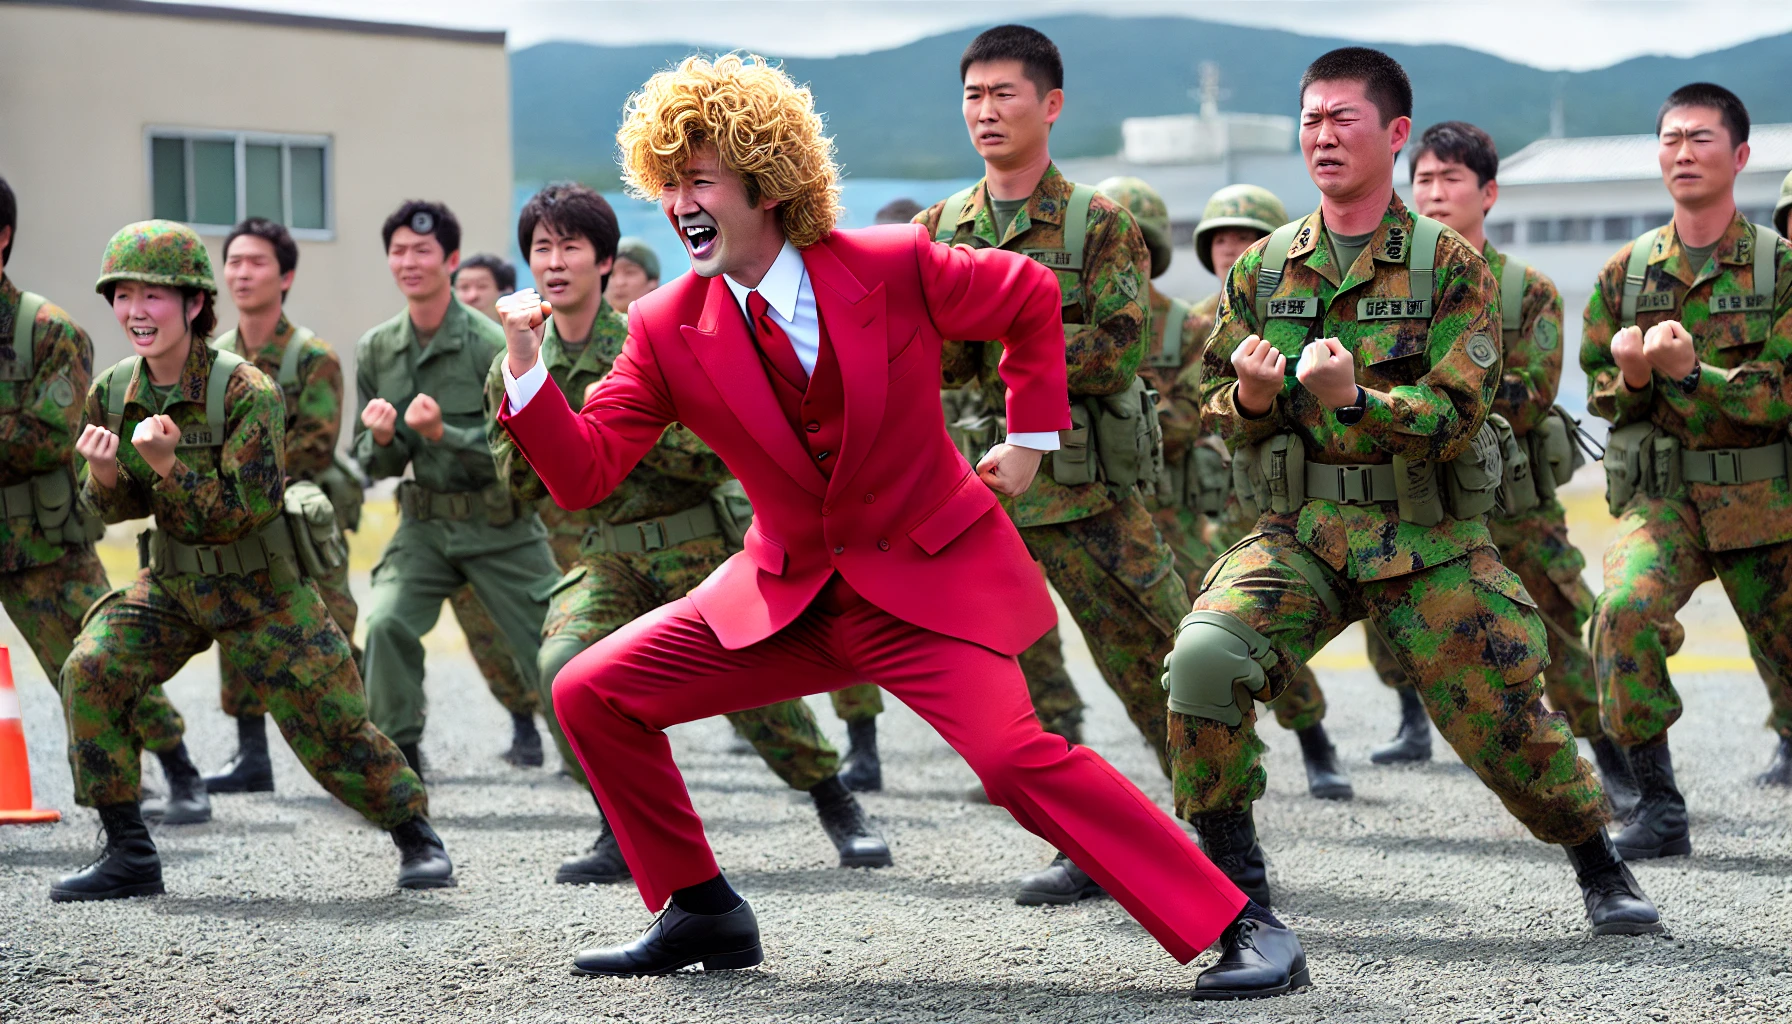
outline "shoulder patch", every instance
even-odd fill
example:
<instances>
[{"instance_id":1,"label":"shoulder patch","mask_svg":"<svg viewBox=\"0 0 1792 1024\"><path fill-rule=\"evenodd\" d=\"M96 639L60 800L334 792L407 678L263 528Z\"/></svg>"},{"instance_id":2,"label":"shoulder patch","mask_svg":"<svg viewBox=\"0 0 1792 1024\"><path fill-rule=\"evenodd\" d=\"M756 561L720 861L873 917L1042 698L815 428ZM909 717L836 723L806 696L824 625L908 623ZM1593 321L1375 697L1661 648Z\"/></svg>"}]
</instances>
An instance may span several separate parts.
<instances>
[{"instance_id":1,"label":"shoulder patch","mask_svg":"<svg viewBox=\"0 0 1792 1024\"><path fill-rule=\"evenodd\" d=\"M1300 249L1310 244L1312 240L1312 227L1310 222L1301 228L1294 241L1293 248Z\"/></svg>"},{"instance_id":2,"label":"shoulder patch","mask_svg":"<svg viewBox=\"0 0 1792 1024\"><path fill-rule=\"evenodd\" d=\"M75 392L72 384L66 376L58 376L47 386L46 393L48 398L60 407L66 408L72 405L75 399Z\"/></svg>"},{"instance_id":3,"label":"shoulder patch","mask_svg":"<svg viewBox=\"0 0 1792 1024\"><path fill-rule=\"evenodd\" d=\"M1387 234L1382 257L1389 262L1404 262L1405 256L1407 237L1405 229L1396 225L1390 228Z\"/></svg>"},{"instance_id":4,"label":"shoulder patch","mask_svg":"<svg viewBox=\"0 0 1792 1024\"><path fill-rule=\"evenodd\" d=\"M1546 352L1555 350L1560 345L1560 331L1553 319L1543 318L1538 323L1534 333L1535 343L1540 350Z\"/></svg>"},{"instance_id":5,"label":"shoulder patch","mask_svg":"<svg viewBox=\"0 0 1792 1024\"><path fill-rule=\"evenodd\" d=\"M1120 290L1130 299L1137 299L1139 291L1139 281L1136 271L1130 269L1117 275L1116 283Z\"/></svg>"},{"instance_id":6,"label":"shoulder patch","mask_svg":"<svg viewBox=\"0 0 1792 1024\"><path fill-rule=\"evenodd\" d=\"M1467 354L1473 363L1483 369L1491 367L1498 359L1498 351L1486 334L1476 333L1469 341L1466 347Z\"/></svg>"}]
</instances>

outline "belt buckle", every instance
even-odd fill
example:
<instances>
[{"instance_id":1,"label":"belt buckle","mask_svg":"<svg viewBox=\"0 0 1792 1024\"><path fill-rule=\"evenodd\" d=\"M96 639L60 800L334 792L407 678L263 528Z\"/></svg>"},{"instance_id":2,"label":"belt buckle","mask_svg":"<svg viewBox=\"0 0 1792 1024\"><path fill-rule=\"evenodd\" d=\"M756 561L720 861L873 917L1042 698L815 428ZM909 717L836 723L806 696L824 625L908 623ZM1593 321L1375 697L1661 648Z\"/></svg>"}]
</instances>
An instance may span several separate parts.
<instances>
[{"instance_id":1,"label":"belt buckle","mask_svg":"<svg viewBox=\"0 0 1792 1024\"><path fill-rule=\"evenodd\" d=\"M1740 460L1738 453L1732 450L1710 452L1713 481L1718 484L1738 484L1742 482Z\"/></svg>"},{"instance_id":2,"label":"belt buckle","mask_svg":"<svg viewBox=\"0 0 1792 1024\"><path fill-rule=\"evenodd\" d=\"M196 545L194 549L197 563L201 574L210 575L219 575L221 571L221 563L216 549L208 545Z\"/></svg>"},{"instance_id":3,"label":"belt buckle","mask_svg":"<svg viewBox=\"0 0 1792 1024\"><path fill-rule=\"evenodd\" d=\"M636 524L636 528L640 538L644 551L651 551L663 549L667 546L666 535L663 525L659 520L654 520Z\"/></svg>"},{"instance_id":4,"label":"belt buckle","mask_svg":"<svg viewBox=\"0 0 1792 1024\"><path fill-rule=\"evenodd\" d=\"M1369 500L1367 474L1363 469L1351 467L1339 467L1338 471L1342 501L1351 504L1364 504Z\"/></svg>"}]
</instances>

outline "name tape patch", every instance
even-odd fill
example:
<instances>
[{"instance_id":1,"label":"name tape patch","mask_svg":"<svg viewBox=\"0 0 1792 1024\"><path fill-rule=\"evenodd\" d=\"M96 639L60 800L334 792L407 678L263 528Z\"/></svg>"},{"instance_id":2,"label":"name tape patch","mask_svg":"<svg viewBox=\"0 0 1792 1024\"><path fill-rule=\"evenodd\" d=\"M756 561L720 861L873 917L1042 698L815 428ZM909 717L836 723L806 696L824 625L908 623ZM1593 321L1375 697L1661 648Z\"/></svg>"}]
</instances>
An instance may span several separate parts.
<instances>
[{"instance_id":1,"label":"name tape patch","mask_svg":"<svg viewBox=\"0 0 1792 1024\"><path fill-rule=\"evenodd\" d=\"M1381 298L1371 297L1359 300L1357 310L1358 321L1390 319L1406 319L1431 318L1431 298Z\"/></svg>"},{"instance_id":2,"label":"name tape patch","mask_svg":"<svg viewBox=\"0 0 1792 1024\"><path fill-rule=\"evenodd\" d=\"M1743 312L1754 312L1770 308L1772 296L1749 293L1749 294L1714 295L1711 300L1711 312L1716 313Z\"/></svg>"},{"instance_id":3,"label":"name tape patch","mask_svg":"<svg viewBox=\"0 0 1792 1024\"><path fill-rule=\"evenodd\" d=\"M1059 269L1072 267L1072 253L1066 250L1027 250L1024 255L1048 267Z\"/></svg>"},{"instance_id":4,"label":"name tape patch","mask_svg":"<svg viewBox=\"0 0 1792 1024\"><path fill-rule=\"evenodd\" d=\"M1271 318L1294 318L1311 319L1320 315L1318 297L1288 297L1286 298L1270 298L1267 303L1267 315Z\"/></svg>"},{"instance_id":5,"label":"name tape patch","mask_svg":"<svg viewBox=\"0 0 1792 1024\"><path fill-rule=\"evenodd\" d=\"M1636 308L1639 312L1669 310L1673 309L1677 304L1677 296L1672 292L1653 292L1641 294L1637 298Z\"/></svg>"},{"instance_id":6,"label":"name tape patch","mask_svg":"<svg viewBox=\"0 0 1792 1024\"><path fill-rule=\"evenodd\" d=\"M206 426L192 427L184 429L177 447L181 448L204 447L210 447L215 446L212 430Z\"/></svg>"}]
</instances>

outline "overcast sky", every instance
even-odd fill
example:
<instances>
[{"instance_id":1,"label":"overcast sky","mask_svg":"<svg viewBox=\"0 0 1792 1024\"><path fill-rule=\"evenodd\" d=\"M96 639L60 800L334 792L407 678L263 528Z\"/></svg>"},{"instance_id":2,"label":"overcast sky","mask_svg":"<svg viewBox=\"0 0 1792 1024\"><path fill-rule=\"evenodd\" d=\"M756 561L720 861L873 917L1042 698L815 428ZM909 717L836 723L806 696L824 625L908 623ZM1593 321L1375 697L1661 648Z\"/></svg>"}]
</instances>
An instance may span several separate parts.
<instances>
[{"instance_id":1,"label":"overcast sky","mask_svg":"<svg viewBox=\"0 0 1792 1024\"><path fill-rule=\"evenodd\" d=\"M1468 46L1542 68L1583 70L1646 54L1690 55L1792 30L1792 2L1783 0L1400 0L226 0L232 6L475 28L506 28L513 48L559 38L601 43L689 42L722 48L748 48L789 56L864 52L893 47L942 31L1003 20L1021 21L1065 13L1172 14L1368 41L1445 42Z\"/></svg>"}]
</instances>

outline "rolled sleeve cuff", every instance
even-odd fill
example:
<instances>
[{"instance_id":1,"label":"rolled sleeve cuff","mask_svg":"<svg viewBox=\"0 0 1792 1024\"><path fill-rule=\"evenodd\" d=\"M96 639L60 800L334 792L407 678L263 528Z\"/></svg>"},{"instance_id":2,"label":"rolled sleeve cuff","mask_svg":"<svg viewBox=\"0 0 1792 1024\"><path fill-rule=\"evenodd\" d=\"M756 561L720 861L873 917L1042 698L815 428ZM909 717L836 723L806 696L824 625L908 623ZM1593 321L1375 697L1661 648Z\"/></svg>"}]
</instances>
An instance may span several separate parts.
<instances>
[{"instance_id":1,"label":"rolled sleeve cuff","mask_svg":"<svg viewBox=\"0 0 1792 1024\"><path fill-rule=\"evenodd\" d=\"M1060 438L1058 433L1053 431L1042 432L1009 432L1006 440L1008 444L1045 452L1060 450Z\"/></svg>"},{"instance_id":2,"label":"rolled sleeve cuff","mask_svg":"<svg viewBox=\"0 0 1792 1024\"><path fill-rule=\"evenodd\" d=\"M509 369L507 357L501 364L501 368L510 414L519 413L539 391L549 377L544 364L538 355L534 364L521 378L513 377Z\"/></svg>"}]
</instances>

